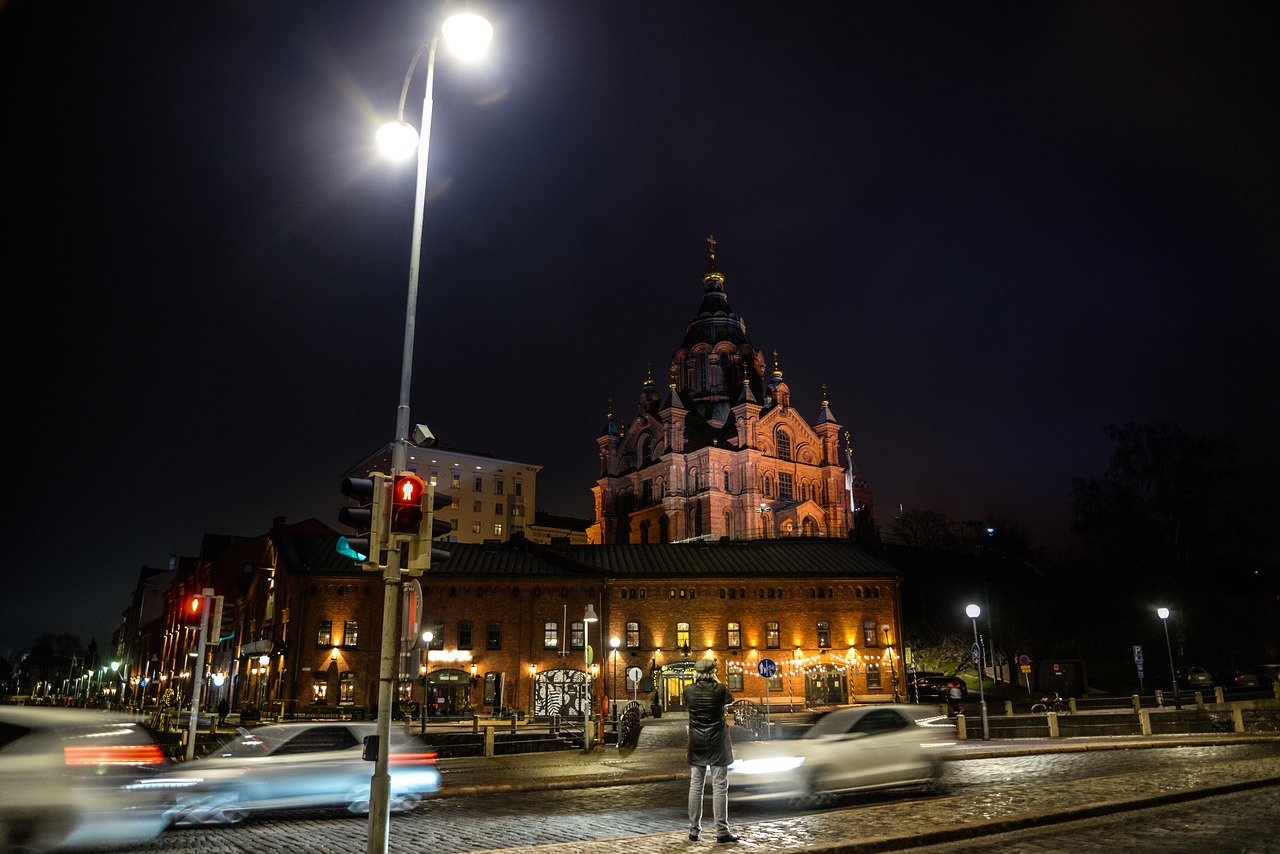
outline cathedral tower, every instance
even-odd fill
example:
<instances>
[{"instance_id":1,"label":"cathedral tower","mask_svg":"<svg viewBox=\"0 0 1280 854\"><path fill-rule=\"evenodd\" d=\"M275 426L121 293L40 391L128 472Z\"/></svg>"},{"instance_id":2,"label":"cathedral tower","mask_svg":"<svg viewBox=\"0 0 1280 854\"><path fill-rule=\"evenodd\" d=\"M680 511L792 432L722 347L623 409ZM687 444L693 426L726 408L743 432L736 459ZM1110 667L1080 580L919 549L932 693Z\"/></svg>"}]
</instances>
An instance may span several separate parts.
<instances>
[{"instance_id":1,"label":"cathedral tower","mask_svg":"<svg viewBox=\"0 0 1280 854\"><path fill-rule=\"evenodd\" d=\"M599 438L600 476L594 488L595 522L588 532L589 542L610 544L800 536L840 538L874 533L870 487L854 471L850 449L840 449L841 426L832 415L825 393L812 426L795 408L775 351L768 374L764 357L747 336L745 321L731 310L725 289L726 277L716 264L714 239L710 238L710 264L702 275L702 299L697 311L687 324L682 343L670 360L667 388L660 392L651 371L643 383L635 417L624 429L610 412Z\"/></svg>"}]
</instances>

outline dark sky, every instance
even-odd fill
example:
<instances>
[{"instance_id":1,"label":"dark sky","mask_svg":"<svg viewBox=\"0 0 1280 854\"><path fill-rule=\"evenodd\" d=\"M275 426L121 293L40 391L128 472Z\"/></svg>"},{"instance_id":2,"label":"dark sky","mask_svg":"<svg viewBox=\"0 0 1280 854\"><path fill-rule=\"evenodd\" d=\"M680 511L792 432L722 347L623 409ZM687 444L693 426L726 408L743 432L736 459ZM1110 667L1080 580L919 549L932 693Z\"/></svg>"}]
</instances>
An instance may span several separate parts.
<instances>
[{"instance_id":1,"label":"dark sky","mask_svg":"<svg viewBox=\"0 0 1280 854\"><path fill-rule=\"evenodd\" d=\"M777 351L796 406L812 420L826 383L833 412L852 434L859 471L874 486L882 524L903 507L944 510L960 521L991 511L1018 513L1049 544L1063 537L1072 476L1101 473L1110 455L1104 425L1164 417L1194 432L1231 433L1254 474L1276 473L1280 302L1280 80L1277 14L1265 4L787 4L501 0L487 6L496 34L487 62L470 68L442 55L437 70L412 414L447 444L540 465L539 509L589 517L598 435L609 407L629 419L649 365L660 380L696 306L711 233L731 302L758 348ZM51 630L108 641L140 568L198 551L202 533L261 535L276 515L336 523L341 473L394 434L413 203L413 167L382 162L371 145L375 126L393 116L405 72L439 7L428 3L292 0L189 3L10 1L0 4L5 242L0 260L17 384L8 399L11 475L0 654ZM408 118L417 123L424 80L421 69L410 90Z\"/></svg>"}]
</instances>

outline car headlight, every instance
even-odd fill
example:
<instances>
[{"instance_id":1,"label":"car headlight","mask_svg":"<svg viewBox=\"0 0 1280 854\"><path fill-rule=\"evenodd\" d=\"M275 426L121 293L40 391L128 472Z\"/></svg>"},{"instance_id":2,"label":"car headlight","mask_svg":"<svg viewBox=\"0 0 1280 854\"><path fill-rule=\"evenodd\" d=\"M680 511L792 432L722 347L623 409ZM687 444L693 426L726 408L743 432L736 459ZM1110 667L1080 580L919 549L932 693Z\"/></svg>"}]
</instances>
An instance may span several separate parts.
<instances>
[{"instance_id":1,"label":"car headlight","mask_svg":"<svg viewBox=\"0 0 1280 854\"><path fill-rule=\"evenodd\" d=\"M805 760L804 756L779 756L750 759L743 759L735 760L729 767L730 771L745 775L779 773L793 770L803 765Z\"/></svg>"}]
</instances>

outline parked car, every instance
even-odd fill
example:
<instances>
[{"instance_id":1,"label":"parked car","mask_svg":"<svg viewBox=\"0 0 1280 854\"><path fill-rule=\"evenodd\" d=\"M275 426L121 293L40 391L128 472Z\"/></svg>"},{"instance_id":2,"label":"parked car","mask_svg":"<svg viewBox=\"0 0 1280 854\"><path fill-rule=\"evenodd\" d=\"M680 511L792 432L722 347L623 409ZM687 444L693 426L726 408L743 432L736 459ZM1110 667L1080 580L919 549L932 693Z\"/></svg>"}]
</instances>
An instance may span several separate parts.
<instances>
[{"instance_id":1,"label":"parked car","mask_svg":"<svg viewBox=\"0 0 1280 854\"><path fill-rule=\"evenodd\" d=\"M1258 677L1255 673L1236 670L1229 670L1219 674L1217 682L1225 688L1259 688L1261 683Z\"/></svg>"},{"instance_id":2,"label":"parked car","mask_svg":"<svg viewBox=\"0 0 1280 854\"><path fill-rule=\"evenodd\" d=\"M373 723L335 722L312 722L263 726L250 730L240 728L237 735L209 756L189 763L170 775L170 782L180 793L172 818L175 824L237 824L254 811L307 807L344 806L357 814L368 813L370 782L375 763L362 758L364 737L375 734ZM440 778L435 751L410 734L392 732L388 765L391 779L390 806L393 812L412 809L423 797L440 790Z\"/></svg>"},{"instance_id":3,"label":"parked car","mask_svg":"<svg viewBox=\"0 0 1280 854\"><path fill-rule=\"evenodd\" d=\"M961 699L966 698L968 691L966 683L958 677L939 675L925 675L917 678L912 684L917 701L922 702L946 702L950 695L950 689L954 686L958 686L961 691Z\"/></svg>"},{"instance_id":4,"label":"parked car","mask_svg":"<svg viewBox=\"0 0 1280 854\"><path fill-rule=\"evenodd\" d=\"M1185 682L1188 687L1194 690L1203 689L1210 689L1214 687L1214 681L1209 671L1203 668L1195 667L1187 667Z\"/></svg>"},{"instance_id":5,"label":"parked car","mask_svg":"<svg viewBox=\"0 0 1280 854\"><path fill-rule=\"evenodd\" d=\"M729 769L730 797L735 801L760 799L791 798L807 803L838 793L908 787L940 788L944 731L922 727L916 721L919 709L905 704L843 708L826 714L799 738L772 742L753 742L734 749L739 756Z\"/></svg>"},{"instance_id":6,"label":"parked car","mask_svg":"<svg viewBox=\"0 0 1280 854\"><path fill-rule=\"evenodd\" d=\"M148 728L133 718L94 711L41 707L0 706L0 851L47 851L95 845L123 846L144 842L160 834L167 827L165 789L148 787L147 782L163 773L169 763Z\"/></svg>"}]
</instances>

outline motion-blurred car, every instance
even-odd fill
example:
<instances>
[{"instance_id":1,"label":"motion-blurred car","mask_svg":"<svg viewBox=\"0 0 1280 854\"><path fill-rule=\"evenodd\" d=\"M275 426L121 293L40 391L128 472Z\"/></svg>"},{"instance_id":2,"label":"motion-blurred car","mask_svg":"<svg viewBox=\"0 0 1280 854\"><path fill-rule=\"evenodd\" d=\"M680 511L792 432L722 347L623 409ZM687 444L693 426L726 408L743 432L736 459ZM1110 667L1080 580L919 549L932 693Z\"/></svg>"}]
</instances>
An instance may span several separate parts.
<instances>
[{"instance_id":1,"label":"motion-blurred car","mask_svg":"<svg viewBox=\"0 0 1280 854\"><path fill-rule=\"evenodd\" d=\"M814 803L834 794L905 787L941 788L945 731L921 727L915 720L920 711L914 706L894 705L846 708L827 713L799 738L772 742L755 742L735 747L737 759L729 768L730 797L736 801L779 798L791 798L802 804Z\"/></svg>"},{"instance_id":2,"label":"motion-blurred car","mask_svg":"<svg viewBox=\"0 0 1280 854\"><path fill-rule=\"evenodd\" d=\"M950 689L956 685L961 689L961 700L967 698L967 684L959 677L939 675L928 675L919 677L912 684L917 700L921 702L946 702L950 696Z\"/></svg>"},{"instance_id":3,"label":"motion-blurred car","mask_svg":"<svg viewBox=\"0 0 1280 854\"><path fill-rule=\"evenodd\" d=\"M1197 667L1188 667L1186 674L1186 685L1193 690L1200 689L1210 689L1214 687L1212 675L1206 669Z\"/></svg>"},{"instance_id":4,"label":"motion-blurred car","mask_svg":"<svg viewBox=\"0 0 1280 854\"><path fill-rule=\"evenodd\" d=\"M45 851L96 845L126 845L152 839L167 827L164 789L148 787L148 781L161 774L169 763L149 730L133 718L93 711L37 707L0 706L0 851Z\"/></svg>"},{"instance_id":5,"label":"motion-blurred car","mask_svg":"<svg viewBox=\"0 0 1280 854\"><path fill-rule=\"evenodd\" d=\"M358 815L369 812L370 782L376 763L362 758L364 737L375 734L375 724L340 722L315 722L264 726L249 730L241 728L235 737L207 757L190 762L170 775L170 781L180 793L173 817L174 824L216 825L240 823L250 812L288 808L344 806ZM440 790L440 778L435 751L409 734L392 732L388 764L390 776L390 807L393 812L411 810L423 797Z\"/></svg>"},{"instance_id":6,"label":"motion-blurred car","mask_svg":"<svg viewBox=\"0 0 1280 854\"><path fill-rule=\"evenodd\" d=\"M1237 670L1229 670L1218 674L1218 684L1228 689L1234 688L1247 689L1260 687L1260 680L1256 674Z\"/></svg>"}]
</instances>

